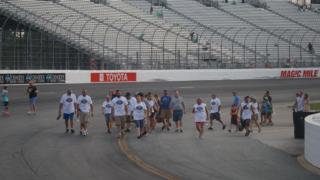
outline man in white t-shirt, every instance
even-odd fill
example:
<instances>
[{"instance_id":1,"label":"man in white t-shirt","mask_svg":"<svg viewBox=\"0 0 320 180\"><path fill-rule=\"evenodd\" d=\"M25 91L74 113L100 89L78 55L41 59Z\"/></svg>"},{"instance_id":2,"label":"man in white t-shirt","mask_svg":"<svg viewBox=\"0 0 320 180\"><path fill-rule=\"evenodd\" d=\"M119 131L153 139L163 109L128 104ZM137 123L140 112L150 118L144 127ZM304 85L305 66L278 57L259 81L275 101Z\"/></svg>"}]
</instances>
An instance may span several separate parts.
<instances>
[{"instance_id":1,"label":"man in white t-shirt","mask_svg":"<svg viewBox=\"0 0 320 180\"><path fill-rule=\"evenodd\" d=\"M90 115L90 113L93 118L93 103L91 98L88 94L87 96L87 92L84 88L82 91L82 95L79 96L77 102L78 115L80 118L80 134L84 136L88 135L88 132L87 127Z\"/></svg>"},{"instance_id":2,"label":"man in white t-shirt","mask_svg":"<svg viewBox=\"0 0 320 180\"><path fill-rule=\"evenodd\" d=\"M136 102L136 98L130 95L132 94L129 92L127 92L126 95L127 100L128 104L128 114L126 116L126 126L127 124L125 132L130 132L132 118L132 114L133 108Z\"/></svg>"},{"instance_id":3,"label":"man in white t-shirt","mask_svg":"<svg viewBox=\"0 0 320 180\"><path fill-rule=\"evenodd\" d=\"M126 98L122 96L120 90L116 90L116 96L112 99L113 109L113 113L114 119L116 123L116 127L117 125L119 135L118 138L120 138L123 136L124 132L125 125L126 121L126 117L128 113L128 102Z\"/></svg>"},{"instance_id":4,"label":"man in white t-shirt","mask_svg":"<svg viewBox=\"0 0 320 180\"><path fill-rule=\"evenodd\" d=\"M304 110L304 103L303 92L301 91L297 93L296 102L296 112L303 112Z\"/></svg>"},{"instance_id":5,"label":"man in white t-shirt","mask_svg":"<svg viewBox=\"0 0 320 180\"><path fill-rule=\"evenodd\" d=\"M212 98L210 102L211 107L210 114L210 127L207 129L212 130L213 130L213 120L216 120L222 124L222 129L224 130L226 126L225 125L221 119L220 110L221 112L221 102L219 98L214 94L212 94Z\"/></svg>"},{"instance_id":6,"label":"man in white t-shirt","mask_svg":"<svg viewBox=\"0 0 320 180\"><path fill-rule=\"evenodd\" d=\"M77 103L76 95L72 93L73 92L69 89L68 88L67 93L63 94L60 100L59 109L59 113L58 120L61 116L63 110L63 118L65 121L66 133L70 132L69 131L69 123L70 121L71 134L73 134L75 132L73 126L73 120L76 109Z\"/></svg>"},{"instance_id":7,"label":"man in white t-shirt","mask_svg":"<svg viewBox=\"0 0 320 180\"><path fill-rule=\"evenodd\" d=\"M112 111L113 105L110 99L110 96L107 96L106 95L105 100L102 104L102 114L103 114L105 118L106 128L106 133L112 134L111 133L111 125Z\"/></svg>"},{"instance_id":8,"label":"man in white t-shirt","mask_svg":"<svg viewBox=\"0 0 320 180\"><path fill-rule=\"evenodd\" d=\"M253 113L253 108L251 102L249 101L250 97L248 96L247 95L244 99L244 102L241 103L241 112L240 110L241 117L241 121L242 125L246 130L245 136L249 136L250 132L250 128L249 130L251 120Z\"/></svg>"},{"instance_id":9,"label":"man in white t-shirt","mask_svg":"<svg viewBox=\"0 0 320 180\"><path fill-rule=\"evenodd\" d=\"M132 112L133 118L135 122L138 136L137 137L139 140L144 134L145 136L144 129L144 124L147 117L147 108L146 104L142 101L142 99L140 95L137 95L136 98L137 102L133 105L133 110Z\"/></svg>"}]
</instances>

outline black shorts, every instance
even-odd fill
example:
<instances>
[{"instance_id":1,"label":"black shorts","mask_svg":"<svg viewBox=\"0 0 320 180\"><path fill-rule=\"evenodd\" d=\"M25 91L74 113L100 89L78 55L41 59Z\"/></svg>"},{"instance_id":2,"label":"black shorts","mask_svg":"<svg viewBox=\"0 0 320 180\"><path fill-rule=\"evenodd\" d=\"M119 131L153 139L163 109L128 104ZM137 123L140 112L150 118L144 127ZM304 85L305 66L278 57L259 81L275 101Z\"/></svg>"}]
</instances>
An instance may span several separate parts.
<instances>
[{"instance_id":1,"label":"black shorts","mask_svg":"<svg viewBox=\"0 0 320 180\"><path fill-rule=\"evenodd\" d=\"M215 120L213 119L217 120L221 120L220 115L220 113L218 112L216 113L211 113L210 116L210 120Z\"/></svg>"},{"instance_id":2,"label":"black shorts","mask_svg":"<svg viewBox=\"0 0 320 180\"><path fill-rule=\"evenodd\" d=\"M272 113L270 112L261 112L261 114L262 116L271 117Z\"/></svg>"},{"instance_id":3,"label":"black shorts","mask_svg":"<svg viewBox=\"0 0 320 180\"><path fill-rule=\"evenodd\" d=\"M244 127L250 124L251 119L242 119L241 123L243 127Z\"/></svg>"},{"instance_id":4,"label":"black shorts","mask_svg":"<svg viewBox=\"0 0 320 180\"><path fill-rule=\"evenodd\" d=\"M154 118L156 114L156 112L152 112L149 116L149 118Z\"/></svg>"},{"instance_id":5,"label":"black shorts","mask_svg":"<svg viewBox=\"0 0 320 180\"><path fill-rule=\"evenodd\" d=\"M236 125L238 125L238 116L236 115L232 115L231 118L231 124Z\"/></svg>"},{"instance_id":6,"label":"black shorts","mask_svg":"<svg viewBox=\"0 0 320 180\"><path fill-rule=\"evenodd\" d=\"M3 102L4 107L7 107L9 104L9 102Z\"/></svg>"}]
</instances>

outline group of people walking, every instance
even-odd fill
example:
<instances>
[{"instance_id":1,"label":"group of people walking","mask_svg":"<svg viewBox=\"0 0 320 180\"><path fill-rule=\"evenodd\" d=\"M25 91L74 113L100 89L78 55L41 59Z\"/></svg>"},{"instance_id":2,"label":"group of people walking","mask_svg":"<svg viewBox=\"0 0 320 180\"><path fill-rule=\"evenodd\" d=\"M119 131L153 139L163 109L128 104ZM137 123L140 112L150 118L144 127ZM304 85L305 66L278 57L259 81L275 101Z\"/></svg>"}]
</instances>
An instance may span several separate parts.
<instances>
[{"instance_id":1,"label":"group of people walking","mask_svg":"<svg viewBox=\"0 0 320 180\"><path fill-rule=\"evenodd\" d=\"M181 119L185 111L185 103L177 90L174 97L168 96L166 89L161 99L157 94L153 95L150 93L145 94L141 92L136 93L133 97L129 91L123 95L120 90L116 90L105 97L105 98L101 106L101 111L104 117L106 126L106 133L110 134L113 122L115 123L117 129L118 137L122 137L126 133L131 132L131 125L133 121L136 127L137 135L139 139L156 128L157 121L163 123L162 130L170 131L171 124L170 120L172 115L176 126L176 132L183 132ZM61 98L60 102L58 120L62 115L65 121L66 133L68 133L70 128L70 132L74 134L73 121L74 115L76 114L80 121L80 134L84 136L88 135L88 131L87 126L90 119L93 115L93 101L84 88L81 95L77 98L69 89Z\"/></svg>"},{"instance_id":2,"label":"group of people walking","mask_svg":"<svg viewBox=\"0 0 320 180\"><path fill-rule=\"evenodd\" d=\"M245 136L249 136L250 133L254 131L252 130L254 123L258 128L258 132L261 133L261 126L269 125L271 126L273 125L272 118L273 107L271 103L272 99L269 91L266 91L262 101L261 106L257 101L255 97L245 96L242 103L240 98L236 92L233 92L231 108L230 109L230 126L228 130L231 134L233 128L235 132L242 131L244 128L246 131ZM212 94L210 102L210 109L208 110L207 106L200 97L198 98L196 104L193 105L194 120L196 124L196 128L199 133L199 138L202 138L204 131L204 127L205 123L209 120L209 126L208 130L213 130L213 121L215 120L219 122L222 126L222 130L226 129L226 124L221 118L221 100L214 94ZM261 115L261 123L258 122L259 115Z\"/></svg>"},{"instance_id":3,"label":"group of people walking","mask_svg":"<svg viewBox=\"0 0 320 180\"><path fill-rule=\"evenodd\" d=\"M171 118L175 125L175 132L183 133L183 125L182 121L183 117L186 112L186 106L183 98L178 90L174 91L174 95L170 96L167 90L163 90L163 95L160 97L156 94L150 92L146 94L139 92L132 96L130 92L122 94L120 90L116 90L105 97L101 107L102 113L105 119L106 129L106 133L111 133L112 123L116 125L118 137L122 137L126 133L131 132L131 125L134 121L138 140L156 128L156 123L162 123L161 131L169 131L172 127ZM242 103L238 95L233 91L233 98L230 110L230 126L228 130L231 134L234 128L235 132L241 131L245 129L245 136L249 136L252 131L253 125L257 126L259 132L261 132L261 126L269 125L273 126L272 117L273 110L272 101L269 91L267 91L264 96L261 105L257 101L254 97L245 96ZM75 112L80 120L80 133L85 136L88 134L87 126L90 115L93 116L93 103L91 97L86 94L86 90L83 90L81 94L76 101L75 95L69 90L61 98L58 118L61 116L61 111L64 110L64 118L66 122L66 132L69 132L69 126L68 122L70 121L71 133L74 133L72 120ZM198 137L202 139L204 132L204 126L207 122L209 125L208 130L213 130L213 121L215 120L221 124L222 130L225 130L227 126L221 117L221 112L222 104L220 99L214 94L212 94L209 108L201 98L197 98L196 103L192 106L192 111L196 128L199 134ZM257 122L261 114L261 123Z\"/></svg>"},{"instance_id":4,"label":"group of people walking","mask_svg":"<svg viewBox=\"0 0 320 180\"><path fill-rule=\"evenodd\" d=\"M138 92L133 95L129 92L123 93L119 90L111 92L105 97L101 106L101 112L104 118L106 127L106 133L110 134L113 124L115 124L119 138L125 134L131 132L131 126L133 122L136 128L137 138L141 138L154 130L159 122L162 124L161 131L168 131L172 128L171 119L173 120L175 127L175 132L179 133L183 133L183 117L186 112L186 106L183 98L178 90L174 91L171 97L168 91L164 90L161 97L156 94ZM273 126L272 116L273 110L272 99L269 91L266 91L260 104L255 97L245 96L242 102L236 92L233 92L230 113L230 125L228 130L230 133L245 130L245 136L248 136L253 130L253 125L257 126L259 132L261 132L261 126ZM57 119L63 118L65 121L66 133L75 133L73 120L77 117L80 122L80 134L84 136L88 136L88 124L93 114L94 107L92 98L87 94L87 90L83 89L78 98L69 88L66 93L62 95L59 104L58 116ZM228 123L222 120L221 116L222 102L216 94L212 94L209 107L202 98L197 98L195 103L192 107L192 111L196 128L198 132L198 137L202 139L204 132L204 125L208 124L208 130L213 130L213 125L215 120L221 124L222 131L226 129ZM37 87L30 82L27 91L29 98L29 109L28 114L36 114L36 103L38 92ZM1 94L4 107L3 115L9 115L9 99L7 87L4 86ZM301 109L300 101L299 97L303 95L297 93L297 109ZM260 114L261 121L257 122Z\"/></svg>"}]
</instances>

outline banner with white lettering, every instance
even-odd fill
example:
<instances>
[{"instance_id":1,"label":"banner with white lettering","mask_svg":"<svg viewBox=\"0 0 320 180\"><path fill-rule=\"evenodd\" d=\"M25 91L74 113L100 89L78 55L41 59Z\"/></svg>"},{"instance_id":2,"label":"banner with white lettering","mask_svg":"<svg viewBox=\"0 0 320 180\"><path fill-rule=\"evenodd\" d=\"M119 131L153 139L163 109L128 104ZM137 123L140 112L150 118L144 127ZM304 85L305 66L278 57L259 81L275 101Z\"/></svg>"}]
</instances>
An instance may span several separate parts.
<instances>
[{"instance_id":1,"label":"banner with white lettering","mask_svg":"<svg viewBox=\"0 0 320 180\"><path fill-rule=\"evenodd\" d=\"M65 83L66 81L66 77L65 73L42 73L40 74L0 74L0 84L26 84L30 82L31 81L35 83Z\"/></svg>"},{"instance_id":2,"label":"banner with white lettering","mask_svg":"<svg viewBox=\"0 0 320 180\"><path fill-rule=\"evenodd\" d=\"M97 83L98 82L105 82L103 83L112 82L133 82L137 81L137 77L136 72L114 72L110 73L91 73L91 82Z\"/></svg>"}]
</instances>

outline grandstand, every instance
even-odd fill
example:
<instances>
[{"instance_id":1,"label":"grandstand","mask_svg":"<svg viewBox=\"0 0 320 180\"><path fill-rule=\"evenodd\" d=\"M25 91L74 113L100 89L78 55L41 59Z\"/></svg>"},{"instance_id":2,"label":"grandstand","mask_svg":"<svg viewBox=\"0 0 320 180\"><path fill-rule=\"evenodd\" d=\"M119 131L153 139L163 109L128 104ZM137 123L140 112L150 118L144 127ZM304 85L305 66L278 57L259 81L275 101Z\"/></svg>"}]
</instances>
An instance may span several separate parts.
<instances>
[{"instance_id":1,"label":"grandstand","mask_svg":"<svg viewBox=\"0 0 320 180\"><path fill-rule=\"evenodd\" d=\"M303 67L318 66L320 58L320 14L308 9L300 12L295 5L285 1L269 1L262 3L257 0L252 0L242 3L242 0L232 0L227 3L225 1L199 0L97 0L93 2L82 0L56 0L52 1L30 0L0 0L0 32L1 36L0 45L0 69L166 69L231 68L295 67Z\"/></svg>"}]
</instances>

